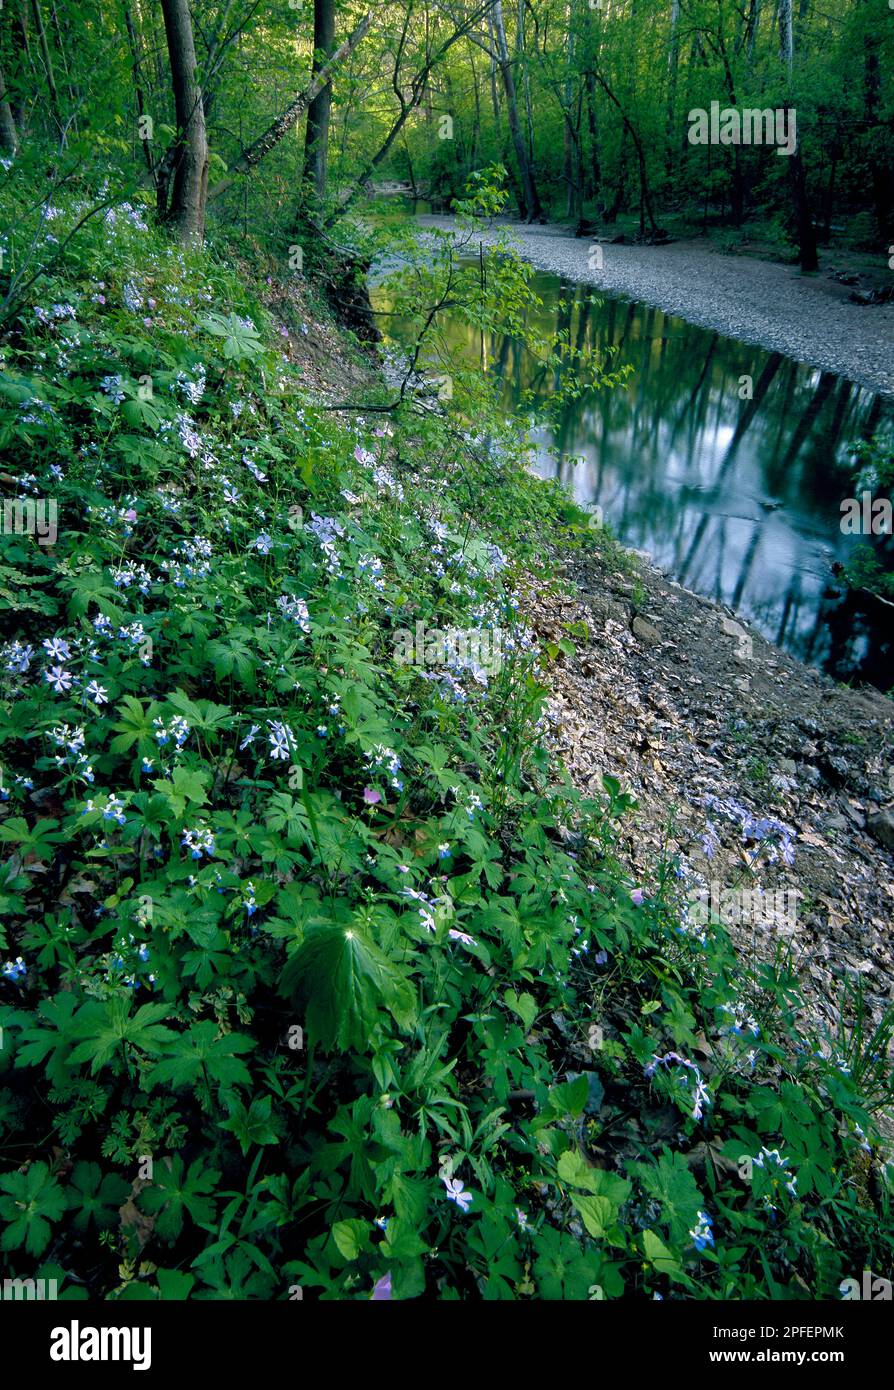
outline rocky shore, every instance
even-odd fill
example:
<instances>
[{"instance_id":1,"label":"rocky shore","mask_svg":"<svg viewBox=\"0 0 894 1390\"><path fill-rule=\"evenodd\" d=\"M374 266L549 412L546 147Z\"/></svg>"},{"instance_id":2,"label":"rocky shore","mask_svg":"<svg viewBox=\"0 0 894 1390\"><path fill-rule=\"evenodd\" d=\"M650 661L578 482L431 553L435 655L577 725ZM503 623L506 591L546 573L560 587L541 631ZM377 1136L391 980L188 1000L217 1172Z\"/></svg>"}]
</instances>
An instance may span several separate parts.
<instances>
[{"instance_id":1,"label":"rocky shore","mask_svg":"<svg viewBox=\"0 0 894 1390\"><path fill-rule=\"evenodd\" d=\"M828 270L815 276L803 276L797 267L745 256L723 254L702 241L684 240L649 246L602 242L602 268L592 269L591 239L574 237L563 227L506 222L482 238L486 242L499 233L510 232L522 256L540 269L657 307L697 325L781 353L819 369L846 376L858 384L887 395L894 395L894 304L861 305L851 301L852 288L834 276L834 253L830 253ZM424 215L418 218L420 225L452 230L456 222L449 216Z\"/></svg>"}]
</instances>

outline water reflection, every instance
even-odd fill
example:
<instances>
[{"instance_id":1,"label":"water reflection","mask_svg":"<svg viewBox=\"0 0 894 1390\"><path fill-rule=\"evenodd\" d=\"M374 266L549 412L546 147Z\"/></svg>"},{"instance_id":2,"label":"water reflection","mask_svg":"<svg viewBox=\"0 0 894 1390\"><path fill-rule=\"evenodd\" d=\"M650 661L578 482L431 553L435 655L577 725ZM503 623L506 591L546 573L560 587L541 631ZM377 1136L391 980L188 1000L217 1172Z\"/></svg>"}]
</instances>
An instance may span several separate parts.
<instances>
[{"instance_id":1,"label":"water reflection","mask_svg":"<svg viewBox=\"0 0 894 1390\"><path fill-rule=\"evenodd\" d=\"M593 289L538 272L533 287L545 305L536 311L537 326L557 328L566 340L580 348L617 349L615 363L630 363L635 371L627 385L570 402L556 425L537 432L537 472L560 479L579 503L597 503L623 543L648 552L661 567L690 588L725 603L750 619L766 636L805 661L842 680L861 679L890 688L890 609L839 592L831 565L846 561L859 540L841 534L839 502L852 493L849 446L892 418L888 402L849 381L694 326L648 306L607 297L597 304ZM507 407L517 404L523 389L534 389L539 400L554 392L569 364L547 374L518 341L490 337L485 344L467 341L477 360L482 352L503 379ZM457 340L469 330L456 325Z\"/></svg>"}]
</instances>

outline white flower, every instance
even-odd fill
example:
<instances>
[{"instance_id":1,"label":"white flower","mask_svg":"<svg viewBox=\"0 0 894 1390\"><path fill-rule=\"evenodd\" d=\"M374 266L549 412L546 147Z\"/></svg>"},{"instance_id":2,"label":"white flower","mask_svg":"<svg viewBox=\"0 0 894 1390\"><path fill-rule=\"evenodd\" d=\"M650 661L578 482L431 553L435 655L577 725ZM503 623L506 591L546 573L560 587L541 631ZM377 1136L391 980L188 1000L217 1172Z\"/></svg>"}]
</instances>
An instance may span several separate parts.
<instances>
[{"instance_id":1,"label":"white flower","mask_svg":"<svg viewBox=\"0 0 894 1390\"><path fill-rule=\"evenodd\" d=\"M288 726L278 721L268 721L270 749L270 755L273 760L279 760L288 761L292 755L292 750L295 741L293 732Z\"/></svg>"},{"instance_id":2,"label":"white flower","mask_svg":"<svg viewBox=\"0 0 894 1390\"><path fill-rule=\"evenodd\" d=\"M52 686L55 693L65 693L72 688L73 678L70 672L64 670L59 666L54 666L45 673L45 678Z\"/></svg>"},{"instance_id":3,"label":"white flower","mask_svg":"<svg viewBox=\"0 0 894 1390\"><path fill-rule=\"evenodd\" d=\"M71 655L71 649L68 642L59 638L44 639L42 644L47 654L48 658L58 662L63 662L69 659Z\"/></svg>"},{"instance_id":4,"label":"white flower","mask_svg":"<svg viewBox=\"0 0 894 1390\"><path fill-rule=\"evenodd\" d=\"M465 1191L462 1180L442 1175L442 1180L445 1184L447 1198L455 1203L465 1214L473 1200L473 1194Z\"/></svg>"}]
</instances>

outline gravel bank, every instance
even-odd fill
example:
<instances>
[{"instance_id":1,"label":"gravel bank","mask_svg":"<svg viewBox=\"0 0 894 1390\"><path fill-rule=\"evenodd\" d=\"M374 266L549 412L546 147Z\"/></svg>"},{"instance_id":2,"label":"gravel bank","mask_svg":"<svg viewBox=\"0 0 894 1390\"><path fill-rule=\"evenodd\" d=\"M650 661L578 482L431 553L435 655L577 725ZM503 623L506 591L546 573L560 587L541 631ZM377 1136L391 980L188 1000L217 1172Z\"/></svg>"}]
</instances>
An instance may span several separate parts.
<instances>
[{"instance_id":1,"label":"gravel bank","mask_svg":"<svg viewBox=\"0 0 894 1390\"><path fill-rule=\"evenodd\" d=\"M844 376L869 389L894 397L894 305L863 307L849 302L850 289L824 274L803 278L796 268L740 256L726 256L698 241L680 241L663 246L603 245L604 269L591 271L588 264L590 240L571 237L562 227L505 223L499 230L511 230L522 255L538 268L658 307L694 324ZM429 215L419 217L420 225L452 229L454 218ZM487 242L495 233L480 238Z\"/></svg>"}]
</instances>

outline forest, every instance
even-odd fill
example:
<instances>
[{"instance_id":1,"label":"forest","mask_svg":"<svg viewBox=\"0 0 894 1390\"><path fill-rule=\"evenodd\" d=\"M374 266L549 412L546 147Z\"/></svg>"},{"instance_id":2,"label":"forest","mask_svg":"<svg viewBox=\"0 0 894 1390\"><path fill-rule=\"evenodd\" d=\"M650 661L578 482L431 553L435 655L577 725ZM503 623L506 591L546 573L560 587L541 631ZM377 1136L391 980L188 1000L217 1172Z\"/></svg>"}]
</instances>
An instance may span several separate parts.
<instances>
[{"instance_id":1,"label":"forest","mask_svg":"<svg viewBox=\"0 0 894 1390\"><path fill-rule=\"evenodd\" d=\"M894 1274L894 967L894 714L891 704L894 268L894 0L4 0L0 12L0 1306L41 1304L142 1305L128 1320L156 1327L156 1366L199 1368L201 1353L151 1322L160 1305L280 1302L548 1302L704 1305L705 1325L769 1321L768 1303L811 1302L792 1322L832 1326L850 1301L890 1299ZM76 1331L59 1330L42 1362L79 1359Z\"/></svg>"}]
</instances>

